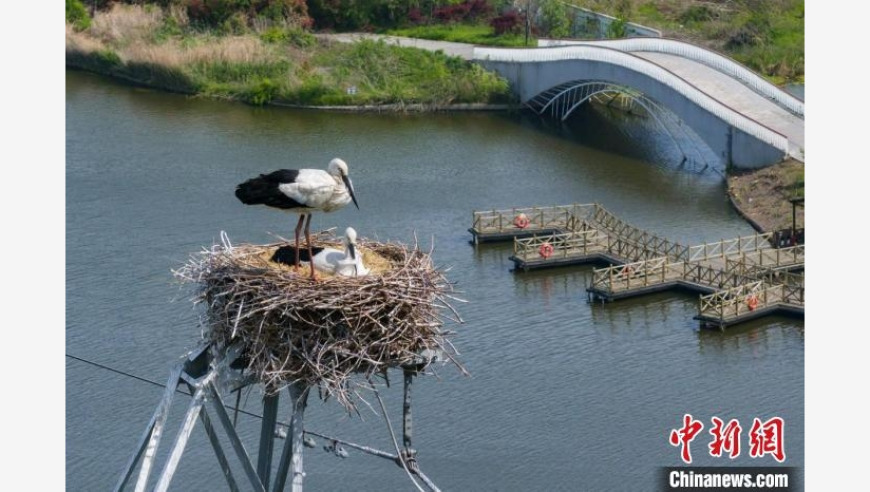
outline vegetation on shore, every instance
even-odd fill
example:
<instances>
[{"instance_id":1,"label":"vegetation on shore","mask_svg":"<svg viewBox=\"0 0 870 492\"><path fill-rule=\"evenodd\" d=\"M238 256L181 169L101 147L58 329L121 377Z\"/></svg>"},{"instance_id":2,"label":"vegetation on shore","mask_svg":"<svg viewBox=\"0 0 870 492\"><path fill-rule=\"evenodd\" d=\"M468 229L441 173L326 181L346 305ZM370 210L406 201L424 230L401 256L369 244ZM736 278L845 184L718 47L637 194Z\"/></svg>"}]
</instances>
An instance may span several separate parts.
<instances>
[{"instance_id":1,"label":"vegetation on shore","mask_svg":"<svg viewBox=\"0 0 870 492\"><path fill-rule=\"evenodd\" d=\"M407 2L371 0L95 0L86 7L81 0L66 0L66 65L125 79L134 83L188 94L242 101L258 105L270 103L319 106L420 105L436 110L456 103L505 103L513 100L506 81L474 64L439 53L367 41L350 44L332 43L311 35L311 28L374 31L419 38L504 46L524 46L526 22L524 7L531 7L538 21L528 34L555 37L563 37L574 31L566 5L554 0L415 0ZM687 0L573 0L574 4L618 17L617 28L629 20L661 29L667 36L689 40L729 54L777 82L803 81L803 0L735 0L727 2L691 2ZM791 226L791 198L803 195L803 163L789 161L755 172L728 176L729 196L744 214L767 231ZM615 37L619 29L609 29Z\"/></svg>"},{"instance_id":2,"label":"vegetation on shore","mask_svg":"<svg viewBox=\"0 0 870 492\"><path fill-rule=\"evenodd\" d=\"M490 27L485 25L455 24L436 24L389 30L385 33L392 35L424 39L442 41L506 47L518 47L525 46L525 39L523 35L512 33L496 35Z\"/></svg>"},{"instance_id":3,"label":"vegetation on shore","mask_svg":"<svg viewBox=\"0 0 870 492\"><path fill-rule=\"evenodd\" d=\"M595 11L606 13L623 20L645 25L661 30L665 36L689 41L722 52L762 74L777 84L791 82L804 83L804 0L741 0L700 2L687 0L568 0L573 4Z\"/></svg>"},{"instance_id":4,"label":"vegetation on shore","mask_svg":"<svg viewBox=\"0 0 870 492\"><path fill-rule=\"evenodd\" d=\"M191 0L187 3L163 2L169 6L113 4L105 10L98 10L89 24L70 22L69 7L66 34L67 65L76 67L171 91L243 101L253 104L279 103L305 105L344 105L421 104L435 108L457 103L505 103L511 98L507 81L464 60L441 53L388 45L382 42L367 41L351 44L332 43L317 39L305 29L306 17L297 11L280 10L272 17L195 9L190 7L210 4L201 0ZM291 4L296 0L275 0ZM67 0L69 4L81 3L77 0Z\"/></svg>"}]
</instances>

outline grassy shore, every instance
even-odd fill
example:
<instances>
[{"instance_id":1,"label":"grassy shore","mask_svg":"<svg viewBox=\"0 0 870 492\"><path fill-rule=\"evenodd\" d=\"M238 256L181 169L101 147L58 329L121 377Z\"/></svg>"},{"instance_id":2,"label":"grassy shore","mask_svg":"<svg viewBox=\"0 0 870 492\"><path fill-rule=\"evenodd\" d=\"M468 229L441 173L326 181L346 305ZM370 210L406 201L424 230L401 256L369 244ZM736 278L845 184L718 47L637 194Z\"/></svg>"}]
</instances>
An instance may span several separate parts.
<instances>
[{"instance_id":1,"label":"grassy shore","mask_svg":"<svg viewBox=\"0 0 870 492\"><path fill-rule=\"evenodd\" d=\"M525 46L525 36L520 34L511 34L495 35L492 28L487 25L457 24L436 24L432 25L425 25L389 30L385 33L391 35L433 40L506 47L520 47Z\"/></svg>"},{"instance_id":2,"label":"grassy shore","mask_svg":"<svg viewBox=\"0 0 870 492\"><path fill-rule=\"evenodd\" d=\"M391 110L434 110L469 104L500 104L514 102L507 81L500 77L458 57L371 41L346 44L319 39L291 22L257 24L229 30L203 28L190 23L185 8L114 4L110 10L97 12L91 20L82 8L69 9L74 0L67 3L66 50L67 65L170 91L255 104L282 104L306 106L338 106L387 108ZM740 211L764 231L791 227L791 205L787 199L803 195L803 164L794 160L754 172L728 176L729 196ZM735 27L745 24L745 8L752 0L729 3L731 14L720 13L710 19L697 13L699 20L686 13L698 6L682 0L636 1L624 0L615 4L632 13L629 19L664 29L666 34L714 44L710 39L733 39ZM757 14L767 18L785 7L793 8L783 19L762 21L774 26L777 40L770 45L745 44L735 56L751 66L755 48L771 55L781 49L789 52L775 65L754 66L776 80L803 80L803 1L773 0ZM456 24L445 26L419 26L409 31L395 30L394 34L480 44L522 45L523 36L492 36L487 28ZM609 2L586 1L584 6L607 12L615 8ZM795 21L800 12L800 36L795 35ZM674 18L688 22L674 25ZM710 10L720 4L704 4Z\"/></svg>"},{"instance_id":3,"label":"grassy shore","mask_svg":"<svg viewBox=\"0 0 870 492\"><path fill-rule=\"evenodd\" d=\"M665 36L689 41L722 52L762 74L778 85L789 82L804 83L804 0L736 0L725 2L701 2L686 0L569 0L573 4L661 30Z\"/></svg>"},{"instance_id":4,"label":"grassy shore","mask_svg":"<svg viewBox=\"0 0 870 492\"><path fill-rule=\"evenodd\" d=\"M474 64L443 54L367 41L351 44L332 43L317 39L297 26L277 24L257 26L241 34L219 34L212 30L199 29L191 24L183 8L162 9L151 5L144 6L115 4L109 11L98 11L88 26L66 24L66 57L68 66L88 70L171 91L259 104L275 103L322 106L415 105L437 110L456 103L507 103L512 98L506 81Z\"/></svg>"}]
</instances>

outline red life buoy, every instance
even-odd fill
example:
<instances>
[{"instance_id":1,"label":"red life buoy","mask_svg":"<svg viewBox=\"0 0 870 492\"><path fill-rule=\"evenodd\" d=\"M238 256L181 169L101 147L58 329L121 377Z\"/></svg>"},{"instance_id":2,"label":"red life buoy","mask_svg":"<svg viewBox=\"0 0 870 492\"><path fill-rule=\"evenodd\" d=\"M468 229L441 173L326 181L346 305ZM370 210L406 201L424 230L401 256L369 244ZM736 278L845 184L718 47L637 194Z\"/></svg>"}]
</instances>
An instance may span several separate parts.
<instances>
[{"instance_id":1,"label":"red life buoy","mask_svg":"<svg viewBox=\"0 0 870 492\"><path fill-rule=\"evenodd\" d=\"M526 215L521 213L515 217L513 222L516 227L521 229L525 229L530 225L530 221Z\"/></svg>"},{"instance_id":2,"label":"red life buoy","mask_svg":"<svg viewBox=\"0 0 870 492\"><path fill-rule=\"evenodd\" d=\"M750 311L754 311L757 308L758 304L758 298L754 295L749 295L747 298L747 305Z\"/></svg>"},{"instance_id":3,"label":"red life buoy","mask_svg":"<svg viewBox=\"0 0 870 492\"><path fill-rule=\"evenodd\" d=\"M549 258L554 253L554 247L550 243L546 242L540 246L539 251L540 256L545 259Z\"/></svg>"}]
</instances>

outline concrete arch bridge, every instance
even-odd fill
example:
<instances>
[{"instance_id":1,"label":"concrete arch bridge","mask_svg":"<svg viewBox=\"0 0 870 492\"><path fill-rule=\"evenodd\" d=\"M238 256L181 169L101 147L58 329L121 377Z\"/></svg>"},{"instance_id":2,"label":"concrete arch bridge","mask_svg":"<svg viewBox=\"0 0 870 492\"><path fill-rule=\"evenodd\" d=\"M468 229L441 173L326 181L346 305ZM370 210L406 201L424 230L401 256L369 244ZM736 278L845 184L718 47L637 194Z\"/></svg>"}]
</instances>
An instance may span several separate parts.
<instances>
[{"instance_id":1,"label":"concrete arch bridge","mask_svg":"<svg viewBox=\"0 0 870 492\"><path fill-rule=\"evenodd\" d=\"M804 136L803 103L738 63L720 54L684 42L658 38L632 38L620 40L572 42L543 41L544 47L533 49L474 48L473 60L507 78L523 103L540 114L563 119L596 94L618 92L629 94L655 118L665 108L687 125L727 164L740 168L760 168L790 157L803 161Z\"/></svg>"}]
</instances>

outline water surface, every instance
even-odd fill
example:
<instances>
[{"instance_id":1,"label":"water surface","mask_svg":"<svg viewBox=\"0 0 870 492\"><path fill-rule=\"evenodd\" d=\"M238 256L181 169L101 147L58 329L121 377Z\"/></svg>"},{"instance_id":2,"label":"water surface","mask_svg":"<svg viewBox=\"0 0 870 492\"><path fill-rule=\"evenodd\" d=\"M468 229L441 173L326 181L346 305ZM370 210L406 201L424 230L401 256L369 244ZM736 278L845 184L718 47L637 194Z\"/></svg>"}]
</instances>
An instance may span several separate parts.
<instances>
[{"instance_id":1,"label":"water surface","mask_svg":"<svg viewBox=\"0 0 870 492\"><path fill-rule=\"evenodd\" d=\"M362 236L434 245L434 260L445 267L467 304L457 305L465 320L454 341L471 376L466 378L448 365L415 388L415 443L422 468L444 491L654 490L657 467L680 465L678 450L666 442L685 412L709 422L709 417L738 418L746 430L754 417L782 416L786 421L788 465L803 466L804 323L774 316L720 333L696 330L697 294L664 293L602 306L587 304L584 290L591 277L591 266L518 274L510 271L510 245L471 247L467 230L474 209L597 201L632 223L689 244L754 233L729 206L721 174L700 164L681 165L666 143L629 122L618 128L606 114L585 110L565 129L517 115L487 114L392 115L327 113L252 107L165 94L120 85L92 75L67 72L67 303L66 351L162 383L171 364L199 341L198 314L170 273L193 253L218 241L223 230L234 243L275 241L275 234L292 238L295 216L260 207L243 207L232 194L236 184L260 173L284 167L320 167L337 155L348 161L361 206L314 217L312 229L354 226ZM159 400L162 389L69 359L66 369L66 478L68 490L108 490L115 484ZM407 478L396 465L354 452L345 461L316 449L305 452L306 491L412 490ZM334 402L311 401L306 428L389 450L392 446L383 420L366 410L362 419L346 417ZM226 487L204 432L196 428L173 484L174 490L222 490ZM260 421L241 415L238 426L253 456ZM180 396L171 414L167 450L188 400ZM694 445L698 465L729 464L704 455L706 436ZM400 414L399 385L385 392L396 425ZM242 399L246 409L259 413L260 392L252 391ZM745 453L732 464L769 465L773 459L752 460Z\"/></svg>"}]
</instances>

